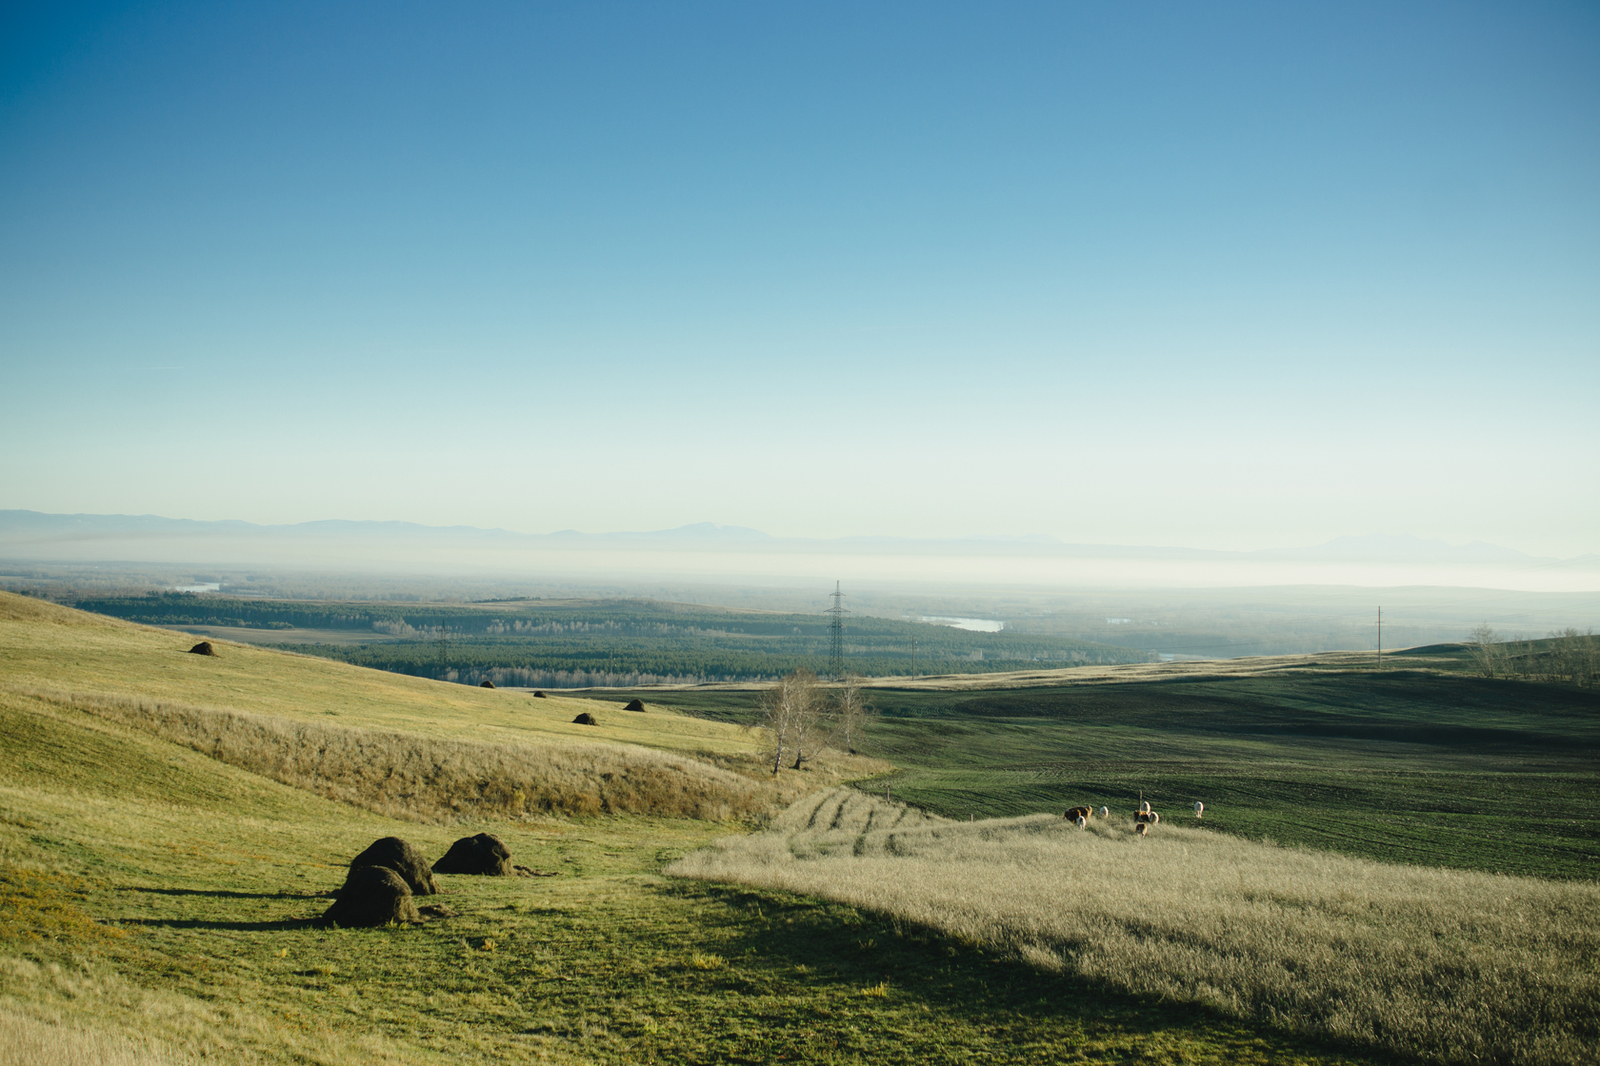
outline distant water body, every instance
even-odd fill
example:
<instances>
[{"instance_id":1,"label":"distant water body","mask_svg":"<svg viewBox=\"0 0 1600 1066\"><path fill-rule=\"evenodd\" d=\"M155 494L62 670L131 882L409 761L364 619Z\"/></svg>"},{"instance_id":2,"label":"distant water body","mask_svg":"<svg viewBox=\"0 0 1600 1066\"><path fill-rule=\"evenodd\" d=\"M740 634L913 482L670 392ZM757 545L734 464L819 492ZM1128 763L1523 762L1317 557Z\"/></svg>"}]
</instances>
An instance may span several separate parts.
<instances>
[{"instance_id":1,"label":"distant water body","mask_svg":"<svg viewBox=\"0 0 1600 1066\"><path fill-rule=\"evenodd\" d=\"M977 632L999 632L1003 630L1005 623L999 620L937 616L923 616L920 621L946 625L960 629Z\"/></svg>"}]
</instances>

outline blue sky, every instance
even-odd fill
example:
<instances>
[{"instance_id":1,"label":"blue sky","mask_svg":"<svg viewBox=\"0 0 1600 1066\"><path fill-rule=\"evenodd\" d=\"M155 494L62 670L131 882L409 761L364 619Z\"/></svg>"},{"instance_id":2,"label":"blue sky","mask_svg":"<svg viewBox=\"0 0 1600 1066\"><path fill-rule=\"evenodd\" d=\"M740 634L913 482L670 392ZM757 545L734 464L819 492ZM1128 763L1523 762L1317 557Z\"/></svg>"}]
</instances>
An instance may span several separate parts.
<instances>
[{"instance_id":1,"label":"blue sky","mask_svg":"<svg viewBox=\"0 0 1600 1066\"><path fill-rule=\"evenodd\" d=\"M654 529L707 520L797 536L1047 534L1074 541L1254 549L1374 532L1486 541L1562 556L1600 550L1600 9L1584 4L370 4L8 6L0 35L0 507L286 522L341 517L547 530Z\"/></svg>"}]
</instances>

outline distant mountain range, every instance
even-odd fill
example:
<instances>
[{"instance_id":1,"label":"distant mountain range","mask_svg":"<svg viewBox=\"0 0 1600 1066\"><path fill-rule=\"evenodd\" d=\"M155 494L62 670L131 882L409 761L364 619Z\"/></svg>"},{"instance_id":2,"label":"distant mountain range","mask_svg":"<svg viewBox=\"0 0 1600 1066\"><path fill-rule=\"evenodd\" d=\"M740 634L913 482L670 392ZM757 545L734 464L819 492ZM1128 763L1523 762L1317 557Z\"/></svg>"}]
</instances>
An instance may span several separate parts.
<instances>
[{"instance_id":1,"label":"distant mountain range","mask_svg":"<svg viewBox=\"0 0 1600 1066\"><path fill-rule=\"evenodd\" d=\"M293 549L296 545L346 549L359 544L396 549L493 549L533 551L614 550L756 554L968 556L1280 563L1377 563L1582 568L1600 566L1600 557L1592 554L1565 560L1536 556L1483 542L1460 545L1402 535L1342 536L1316 546L1239 552L1177 547L1071 544L1049 536L922 538L872 536L825 539L775 537L751 528L700 523L665 530L590 534L569 529L540 535L466 526L437 527L398 521L325 520L283 525L264 525L234 520L203 521L147 515L50 514L25 510L0 510L0 557L31 560L139 559L141 547L216 544L246 551L252 545Z\"/></svg>"}]
</instances>

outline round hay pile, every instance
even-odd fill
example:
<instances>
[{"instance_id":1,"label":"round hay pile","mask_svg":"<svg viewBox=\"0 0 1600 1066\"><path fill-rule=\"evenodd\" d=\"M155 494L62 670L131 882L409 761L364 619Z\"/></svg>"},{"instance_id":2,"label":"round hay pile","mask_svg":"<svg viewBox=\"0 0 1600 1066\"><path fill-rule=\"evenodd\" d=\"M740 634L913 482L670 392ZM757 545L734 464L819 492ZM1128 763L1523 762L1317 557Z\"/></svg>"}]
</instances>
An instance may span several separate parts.
<instances>
[{"instance_id":1,"label":"round hay pile","mask_svg":"<svg viewBox=\"0 0 1600 1066\"><path fill-rule=\"evenodd\" d=\"M643 702L638 698L634 698L625 706L625 710L637 712L645 712L646 708Z\"/></svg>"},{"instance_id":2,"label":"round hay pile","mask_svg":"<svg viewBox=\"0 0 1600 1066\"><path fill-rule=\"evenodd\" d=\"M208 641L202 641L189 649L189 653L210 656L214 656L217 654L212 644Z\"/></svg>"},{"instance_id":3,"label":"round hay pile","mask_svg":"<svg viewBox=\"0 0 1600 1066\"><path fill-rule=\"evenodd\" d=\"M392 922L411 922L420 921L411 890L406 881L396 871L384 866L360 866L352 869L336 901L323 915L323 920L342 927L359 928L388 925Z\"/></svg>"},{"instance_id":4,"label":"round hay pile","mask_svg":"<svg viewBox=\"0 0 1600 1066\"><path fill-rule=\"evenodd\" d=\"M351 878L358 868L376 866L390 869L400 876L414 895L429 895L439 892L429 865L417 848L400 838L387 836L376 841L350 862Z\"/></svg>"},{"instance_id":5,"label":"round hay pile","mask_svg":"<svg viewBox=\"0 0 1600 1066\"><path fill-rule=\"evenodd\" d=\"M474 836L458 839L441 859L434 863L432 872L440 874L461 874L495 876L506 876L511 873L510 852L504 843L493 834L481 833Z\"/></svg>"},{"instance_id":6,"label":"round hay pile","mask_svg":"<svg viewBox=\"0 0 1600 1066\"><path fill-rule=\"evenodd\" d=\"M588 712L580 712L573 720L574 724L594 725L598 724L594 716Z\"/></svg>"},{"instance_id":7,"label":"round hay pile","mask_svg":"<svg viewBox=\"0 0 1600 1066\"><path fill-rule=\"evenodd\" d=\"M492 681L493 680L486 679L480 682L479 688L493 689L496 687Z\"/></svg>"}]
</instances>

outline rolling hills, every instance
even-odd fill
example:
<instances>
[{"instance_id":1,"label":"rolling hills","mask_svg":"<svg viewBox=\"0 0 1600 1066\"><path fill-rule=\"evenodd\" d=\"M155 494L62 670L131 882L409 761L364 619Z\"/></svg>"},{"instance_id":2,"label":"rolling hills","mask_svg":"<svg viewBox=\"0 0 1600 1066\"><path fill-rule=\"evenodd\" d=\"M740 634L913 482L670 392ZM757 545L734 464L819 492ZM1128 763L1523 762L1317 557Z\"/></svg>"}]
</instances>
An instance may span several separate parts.
<instances>
[{"instance_id":1,"label":"rolling hills","mask_svg":"<svg viewBox=\"0 0 1600 1066\"><path fill-rule=\"evenodd\" d=\"M1133 994L1083 971L1040 969L1003 943L939 929L847 901L826 902L777 887L722 885L663 876L662 869L726 835L748 831L739 811L671 806L652 814L650 798L598 804L601 812L489 802L480 770L496 753L589 752L573 771L582 787L617 771L602 759L635 759L689 788L758 788L765 804L852 776L886 770L883 762L842 760L766 783L741 772L758 741L738 723L675 713L662 701L721 700L724 718L743 693L650 691L645 715L622 711L618 692L598 702L456 686L226 643L213 658L189 654L182 636L8 596L0 601L0 1020L133 1034L166 1061L190 1054L243 1062L970 1062L976 1057L1036 1062L1370 1062L1360 1042L1337 1045L1213 1007ZM443 898L459 916L388 930L335 930L316 923L349 857L379 835L402 835L435 857L456 837L483 829L503 837L517 860L551 877L495 879L447 877ZM960 704L974 694L931 691L894 706L873 738L880 751L945 727L1006 721L1014 736L1028 717L1006 702L987 718ZM428 773L363 778L360 758L289 760L296 750L340 751L338 741L366 744L353 750L421 757ZM913 774L961 770L955 744L898 769L907 791ZM1153 710L1133 726L1153 737L1162 722ZM595 710L600 726L572 725L579 709ZM1030 719L1047 726L1062 716L1048 705Z\"/></svg>"}]
</instances>

